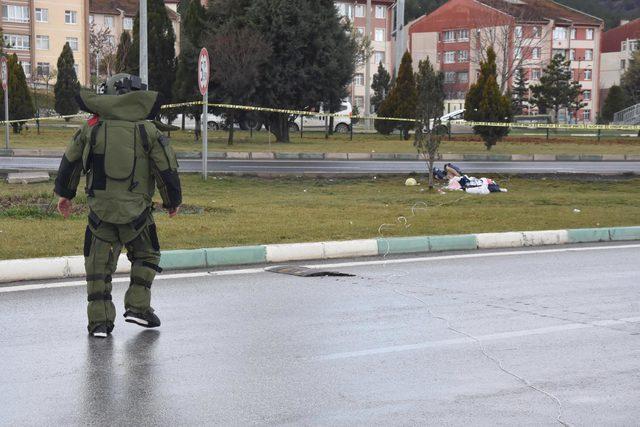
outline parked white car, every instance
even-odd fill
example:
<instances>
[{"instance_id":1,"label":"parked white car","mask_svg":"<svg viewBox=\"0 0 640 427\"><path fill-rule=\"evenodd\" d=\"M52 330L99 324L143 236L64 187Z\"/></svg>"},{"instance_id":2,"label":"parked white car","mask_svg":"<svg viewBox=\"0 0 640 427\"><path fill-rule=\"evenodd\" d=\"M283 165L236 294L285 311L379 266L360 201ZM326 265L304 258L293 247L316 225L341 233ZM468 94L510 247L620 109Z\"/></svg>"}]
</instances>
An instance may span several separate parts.
<instances>
[{"instance_id":1,"label":"parked white car","mask_svg":"<svg viewBox=\"0 0 640 427\"><path fill-rule=\"evenodd\" d=\"M302 126L304 130L315 130L317 131L325 129L325 122L326 116L322 104L320 104L317 110L320 114L311 116L297 116L294 121L290 123L290 130L293 132L298 132ZM353 109L350 102L343 102L339 110L334 114L338 114L339 116L334 117L334 131L337 133L346 133L350 131L352 125L351 116Z\"/></svg>"},{"instance_id":2,"label":"parked white car","mask_svg":"<svg viewBox=\"0 0 640 427\"><path fill-rule=\"evenodd\" d=\"M208 114L208 118L207 122L209 130L218 130L223 128L225 121L223 117L216 115L212 114ZM190 130L195 130L196 126L196 119L186 114L185 119L185 129ZM170 124L174 126L181 127L182 121L182 114L178 114L178 115Z\"/></svg>"}]
</instances>

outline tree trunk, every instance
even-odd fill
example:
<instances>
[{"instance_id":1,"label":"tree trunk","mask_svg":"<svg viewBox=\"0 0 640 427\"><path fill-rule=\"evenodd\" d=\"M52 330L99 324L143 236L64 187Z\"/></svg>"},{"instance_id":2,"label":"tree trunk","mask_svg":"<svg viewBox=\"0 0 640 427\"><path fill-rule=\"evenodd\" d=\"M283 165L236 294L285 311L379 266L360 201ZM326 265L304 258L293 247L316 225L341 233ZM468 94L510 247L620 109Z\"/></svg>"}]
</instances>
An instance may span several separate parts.
<instances>
[{"instance_id":1,"label":"tree trunk","mask_svg":"<svg viewBox=\"0 0 640 427\"><path fill-rule=\"evenodd\" d=\"M233 145L234 139L234 114L233 110L229 110L227 116L227 125L229 129L228 138L228 144L229 146Z\"/></svg>"},{"instance_id":2,"label":"tree trunk","mask_svg":"<svg viewBox=\"0 0 640 427\"><path fill-rule=\"evenodd\" d=\"M195 141L197 141L201 139L202 123L200 115L196 114L195 117L195 132L194 130Z\"/></svg>"},{"instance_id":3,"label":"tree trunk","mask_svg":"<svg viewBox=\"0 0 640 427\"><path fill-rule=\"evenodd\" d=\"M276 138L276 142L286 143L290 143L289 135L289 131L288 114L275 114L270 117L270 130Z\"/></svg>"},{"instance_id":4,"label":"tree trunk","mask_svg":"<svg viewBox=\"0 0 640 427\"><path fill-rule=\"evenodd\" d=\"M431 153L430 152L428 159L428 175L429 173L428 180L428 185L430 190L434 188L433 173L434 168L435 156Z\"/></svg>"},{"instance_id":5,"label":"tree trunk","mask_svg":"<svg viewBox=\"0 0 640 427\"><path fill-rule=\"evenodd\" d=\"M186 112L184 109L182 112L181 129L183 132L185 129Z\"/></svg>"}]
</instances>

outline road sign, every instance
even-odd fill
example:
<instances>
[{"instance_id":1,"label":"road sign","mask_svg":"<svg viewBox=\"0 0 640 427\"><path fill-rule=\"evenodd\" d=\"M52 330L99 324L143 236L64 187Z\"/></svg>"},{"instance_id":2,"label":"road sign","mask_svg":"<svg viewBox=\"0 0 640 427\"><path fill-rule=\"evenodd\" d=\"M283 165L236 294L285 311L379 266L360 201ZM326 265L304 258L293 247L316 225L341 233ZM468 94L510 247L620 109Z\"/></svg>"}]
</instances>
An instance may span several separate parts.
<instances>
[{"instance_id":1,"label":"road sign","mask_svg":"<svg viewBox=\"0 0 640 427\"><path fill-rule=\"evenodd\" d=\"M210 62L208 52L206 48L202 48L199 58L198 77L198 82L201 95L205 95L208 91L209 82L210 76Z\"/></svg>"},{"instance_id":2,"label":"road sign","mask_svg":"<svg viewBox=\"0 0 640 427\"><path fill-rule=\"evenodd\" d=\"M210 61L207 49L202 47L199 58L198 64L198 83L200 91L203 97L203 107L201 119L202 133L202 169L203 179L207 181L208 171L208 88L210 76Z\"/></svg>"},{"instance_id":3,"label":"road sign","mask_svg":"<svg viewBox=\"0 0 640 427\"><path fill-rule=\"evenodd\" d=\"M8 80L8 69L7 58L3 56L3 57L0 58L0 65L1 71L2 87L5 92L7 90Z\"/></svg>"}]
</instances>

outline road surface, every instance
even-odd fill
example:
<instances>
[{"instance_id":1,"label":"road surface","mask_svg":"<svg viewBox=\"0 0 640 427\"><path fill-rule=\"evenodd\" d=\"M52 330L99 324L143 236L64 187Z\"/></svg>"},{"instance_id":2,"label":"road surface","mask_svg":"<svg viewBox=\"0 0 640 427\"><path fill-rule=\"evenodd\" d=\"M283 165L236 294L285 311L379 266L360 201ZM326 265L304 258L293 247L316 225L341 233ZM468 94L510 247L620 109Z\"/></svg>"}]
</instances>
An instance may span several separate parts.
<instances>
[{"instance_id":1,"label":"road surface","mask_svg":"<svg viewBox=\"0 0 640 427\"><path fill-rule=\"evenodd\" d=\"M88 338L85 329L85 290L79 283L41 284L25 288L23 284L0 286L0 425L245 425L249 424L334 425L556 425L635 425L640 417L640 282L640 245L556 247L549 249L444 254L414 259L358 260L331 267L356 277L328 278L301 278L253 270L168 275L154 284L153 304L164 324L157 330L143 330L118 318L113 336L105 341ZM113 289L120 317L126 284L121 281Z\"/></svg>"},{"instance_id":2,"label":"road surface","mask_svg":"<svg viewBox=\"0 0 640 427\"><path fill-rule=\"evenodd\" d=\"M425 163L418 161L320 161L298 160L209 160L209 169L210 173L229 173L322 174L403 174L414 172L423 173L426 169ZM482 173L503 173L544 174L557 173L580 174L609 174L640 173L640 162L610 162L606 161L592 162L494 162L481 161L477 162L455 162L467 173L477 174ZM60 159L50 158L19 157L0 157L0 170L34 170L57 171ZM201 170L201 159L180 159L181 172L197 172ZM442 168L445 162L437 162L436 166Z\"/></svg>"}]
</instances>

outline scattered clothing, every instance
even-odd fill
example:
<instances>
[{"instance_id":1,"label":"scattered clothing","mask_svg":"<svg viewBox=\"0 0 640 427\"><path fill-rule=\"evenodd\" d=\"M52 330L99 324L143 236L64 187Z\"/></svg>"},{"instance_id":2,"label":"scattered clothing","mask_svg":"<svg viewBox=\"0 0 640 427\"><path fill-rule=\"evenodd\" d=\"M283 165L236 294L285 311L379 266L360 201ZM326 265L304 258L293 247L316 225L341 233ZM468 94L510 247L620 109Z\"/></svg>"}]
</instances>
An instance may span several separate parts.
<instances>
[{"instance_id":1,"label":"scattered clothing","mask_svg":"<svg viewBox=\"0 0 640 427\"><path fill-rule=\"evenodd\" d=\"M465 175L459 167L450 163L444 166L444 171L438 169L434 169L434 178L441 180L448 179L448 184L446 189L452 191L464 191L470 194L485 195L492 193L507 192L507 190L502 188L494 181L488 178L478 178Z\"/></svg>"}]
</instances>

